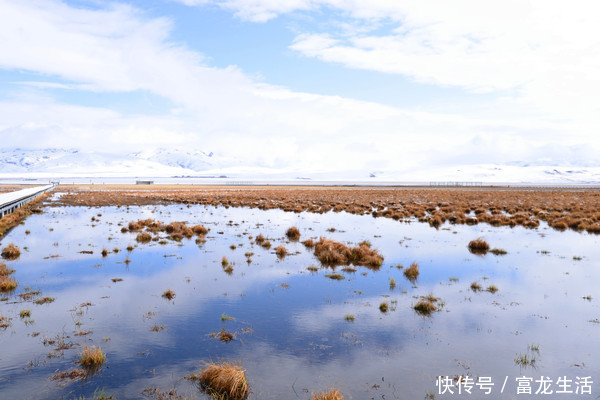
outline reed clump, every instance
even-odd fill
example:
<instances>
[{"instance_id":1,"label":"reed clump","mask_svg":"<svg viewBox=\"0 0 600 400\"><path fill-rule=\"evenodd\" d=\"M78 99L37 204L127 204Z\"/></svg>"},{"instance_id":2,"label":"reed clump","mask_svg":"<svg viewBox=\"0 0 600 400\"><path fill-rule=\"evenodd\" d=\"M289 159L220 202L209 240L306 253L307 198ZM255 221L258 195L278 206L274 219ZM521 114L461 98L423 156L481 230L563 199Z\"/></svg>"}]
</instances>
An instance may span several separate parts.
<instances>
[{"instance_id":1,"label":"reed clump","mask_svg":"<svg viewBox=\"0 0 600 400\"><path fill-rule=\"evenodd\" d=\"M324 392L312 393L311 396L311 400L345 400L345 399L340 391L333 388L329 390Z\"/></svg>"},{"instance_id":2,"label":"reed clump","mask_svg":"<svg viewBox=\"0 0 600 400\"><path fill-rule=\"evenodd\" d=\"M199 375L196 374L188 376L188 379L199 382L202 389L210 395L215 398L233 400L245 400L250 393L249 385L246 379L245 370L242 368L241 363L235 362L232 363L224 362L219 364L213 363L209 363Z\"/></svg>"},{"instance_id":3,"label":"reed clump","mask_svg":"<svg viewBox=\"0 0 600 400\"><path fill-rule=\"evenodd\" d=\"M404 269L403 273L407 280L408 280L412 283L413 283L417 280L420 273L418 264L416 262L412 262L408 268Z\"/></svg>"},{"instance_id":4,"label":"reed clump","mask_svg":"<svg viewBox=\"0 0 600 400\"><path fill-rule=\"evenodd\" d=\"M478 238L478 239L471 240L468 245L468 248L471 253L476 254L485 254L490 248L489 244L483 239L482 238Z\"/></svg>"},{"instance_id":5,"label":"reed clump","mask_svg":"<svg viewBox=\"0 0 600 400\"><path fill-rule=\"evenodd\" d=\"M19 248L12 243L11 242L8 246L3 249L2 250L1 254L2 258L9 260L14 260L20 257L21 252Z\"/></svg>"},{"instance_id":6,"label":"reed clump","mask_svg":"<svg viewBox=\"0 0 600 400\"><path fill-rule=\"evenodd\" d=\"M331 266L342 265L349 265L349 264L365 266L373 268L379 268L383 262L383 256L377 252L377 250L372 249L367 245L363 243L355 247L350 247L335 241L321 237L319 241L315 245L314 250L314 254L322 264Z\"/></svg>"},{"instance_id":7,"label":"reed clump","mask_svg":"<svg viewBox=\"0 0 600 400\"><path fill-rule=\"evenodd\" d=\"M12 278L7 276L0 276L0 292L11 292L15 290L18 285L18 282Z\"/></svg>"},{"instance_id":8,"label":"reed clump","mask_svg":"<svg viewBox=\"0 0 600 400\"><path fill-rule=\"evenodd\" d=\"M0 276L7 276L12 274L16 271L15 270L9 267L7 267L5 263L0 263Z\"/></svg>"},{"instance_id":9,"label":"reed clump","mask_svg":"<svg viewBox=\"0 0 600 400\"><path fill-rule=\"evenodd\" d=\"M300 237L300 232L298 228L294 226L289 228L288 229L286 232L286 236L292 241L298 241Z\"/></svg>"},{"instance_id":10,"label":"reed clump","mask_svg":"<svg viewBox=\"0 0 600 400\"><path fill-rule=\"evenodd\" d=\"M163 291L162 297L169 300L172 300L176 295L174 291L170 289L169 289L164 292Z\"/></svg>"},{"instance_id":11,"label":"reed clump","mask_svg":"<svg viewBox=\"0 0 600 400\"><path fill-rule=\"evenodd\" d=\"M84 368L88 370L98 370L106 360L106 355L99 346L92 345L94 346L88 346L84 344L82 347L84 349L79 354L79 360L76 362Z\"/></svg>"},{"instance_id":12,"label":"reed clump","mask_svg":"<svg viewBox=\"0 0 600 400\"><path fill-rule=\"evenodd\" d=\"M276 254L280 259L284 258L287 254L287 250L286 249L282 244L275 249Z\"/></svg>"}]
</instances>

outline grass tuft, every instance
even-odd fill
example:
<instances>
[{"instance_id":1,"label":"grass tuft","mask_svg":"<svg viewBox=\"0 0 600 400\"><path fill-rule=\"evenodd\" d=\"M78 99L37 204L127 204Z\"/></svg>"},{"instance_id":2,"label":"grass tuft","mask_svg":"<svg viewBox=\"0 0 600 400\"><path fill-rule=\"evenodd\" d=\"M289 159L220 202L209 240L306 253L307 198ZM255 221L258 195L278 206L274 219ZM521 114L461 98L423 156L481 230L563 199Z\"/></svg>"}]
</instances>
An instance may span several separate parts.
<instances>
[{"instance_id":1,"label":"grass tuft","mask_svg":"<svg viewBox=\"0 0 600 400\"><path fill-rule=\"evenodd\" d=\"M314 393L311 394L311 400L345 400L345 399L340 391L332 388L328 391L324 392Z\"/></svg>"},{"instance_id":2,"label":"grass tuft","mask_svg":"<svg viewBox=\"0 0 600 400\"><path fill-rule=\"evenodd\" d=\"M188 376L188 380L198 381L202 389L212 397L217 399L238 400L246 399L250 392L249 386L246 379L245 372L240 363L235 362L231 363L224 362L219 364L213 363L209 363L199 375L195 374Z\"/></svg>"},{"instance_id":3,"label":"grass tuft","mask_svg":"<svg viewBox=\"0 0 600 400\"><path fill-rule=\"evenodd\" d=\"M2 258L9 260L14 260L18 258L19 258L21 253L19 248L17 247L12 243L11 242L8 246L3 249L2 250L1 254Z\"/></svg>"},{"instance_id":4,"label":"grass tuft","mask_svg":"<svg viewBox=\"0 0 600 400\"><path fill-rule=\"evenodd\" d=\"M298 241L300 237L300 232L298 228L294 226L292 227L290 227L286 232L286 236L292 241Z\"/></svg>"},{"instance_id":5,"label":"grass tuft","mask_svg":"<svg viewBox=\"0 0 600 400\"><path fill-rule=\"evenodd\" d=\"M413 283L418 279L419 273L420 273L418 263L414 262L410 264L410 266L403 271L404 276L412 283Z\"/></svg>"},{"instance_id":6,"label":"grass tuft","mask_svg":"<svg viewBox=\"0 0 600 400\"><path fill-rule=\"evenodd\" d=\"M478 238L478 239L471 240L468 245L468 248L471 253L476 254L486 254L487 252L490 248L489 244L483 239L482 238Z\"/></svg>"},{"instance_id":7,"label":"grass tuft","mask_svg":"<svg viewBox=\"0 0 600 400\"><path fill-rule=\"evenodd\" d=\"M170 289L169 289L164 292L163 291L162 297L168 299L168 300L172 300L176 295L174 291Z\"/></svg>"}]
</instances>

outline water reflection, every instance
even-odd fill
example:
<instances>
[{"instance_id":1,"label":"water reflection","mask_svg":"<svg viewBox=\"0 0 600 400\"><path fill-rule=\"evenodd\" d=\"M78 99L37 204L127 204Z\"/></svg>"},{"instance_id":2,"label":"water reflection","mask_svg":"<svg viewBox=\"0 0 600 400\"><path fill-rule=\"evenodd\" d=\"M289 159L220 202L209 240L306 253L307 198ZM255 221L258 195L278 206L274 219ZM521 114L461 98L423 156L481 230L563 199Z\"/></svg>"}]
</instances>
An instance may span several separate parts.
<instances>
[{"instance_id":1,"label":"water reflection","mask_svg":"<svg viewBox=\"0 0 600 400\"><path fill-rule=\"evenodd\" d=\"M516 398L515 376L598 375L597 355L598 311L595 262L600 256L597 236L545 229L497 228L486 226L444 226L438 231L426 225L338 213L320 215L205 207L162 206L158 207L48 208L44 215L34 215L4 238L3 245L13 242L23 249L20 259L8 263L20 285L0 306L0 314L11 318L11 325L1 332L0 389L3 398L55 399L91 395L97 387L123 398L138 398L145 387L157 387L200 398L204 395L182 378L209 360L242 360L256 399L309 398L308 392L336 386L349 398L423 398L426 392L436 392L435 376L492 376L501 385L505 375L511 380L501 398ZM358 266L356 273L334 270L346 277L340 281L325 278L330 268L311 273L305 267L318 263L300 242L286 242L285 231L292 225L299 226L303 238L324 236L342 242L370 241L386 258L382 267L375 271ZM202 224L212 229L200 247L193 240L137 245L134 233L121 233L121 227L142 218ZM67 371L73 368L82 344L101 346L108 356L104 367L89 379L60 386L50 379L56 370ZM536 370L523 370L513 361L532 342L541 346ZM466 243L482 236L493 246L507 250L507 255L472 255ZM430 294L440 299L441 309L424 318L412 309L420 297ZM22 301L17 294L36 290L56 301L42 305ZM402 273L413 261L419 264L419 278L413 285ZM274 245L268 250L251 243L250 237L263 233ZM75 346L58 351L49 341L60 336ZM224 329L235 334L235 340L225 343L211 335ZM484 289L493 283L499 292L471 291L471 282L479 282ZM224 255L234 267L231 275L225 274L220 263ZM32 323L27 324L18 316L22 309L30 309ZM274 250L283 243L289 254L279 259ZM161 296L168 288L176 294L171 301ZM391 309L383 314L378 305L385 300ZM253 252L251 264L246 263L245 252ZM110 250L105 258L100 254L103 248ZM397 285L390 290L390 277Z\"/></svg>"}]
</instances>

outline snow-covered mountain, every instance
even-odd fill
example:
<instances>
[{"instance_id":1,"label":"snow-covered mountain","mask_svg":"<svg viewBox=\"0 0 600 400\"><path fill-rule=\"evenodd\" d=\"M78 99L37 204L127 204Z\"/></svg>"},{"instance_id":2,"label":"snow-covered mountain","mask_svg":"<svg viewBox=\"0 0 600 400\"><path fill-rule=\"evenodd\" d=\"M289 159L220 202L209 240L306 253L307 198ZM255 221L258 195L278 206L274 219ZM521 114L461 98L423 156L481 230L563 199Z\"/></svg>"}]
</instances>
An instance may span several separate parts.
<instances>
[{"instance_id":1,"label":"snow-covered mountain","mask_svg":"<svg viewBox=\"0 0 600 400\"><path fill-rule=\"evenodd\" d=\"M0 175L4 176L30 174L40 174L60 176L85 175L96 176L169 176L187 174L195 174L199 171L215 168L213 154L199 151L168 150L160 149L150 152L142 152L123 155L103 153L88 153L79 151L75 149L38 149L34 150L20 149L0 150Z\"/></svg>"},{"instance_id":2,"label":"snow-covered mountain","mask_svg":"<svg viewBox=\"0 0 600 400\"><path fill-rule=\"evenodd\" d=\"M600 165L596 163L574 164L563 161L541 160L526 162L514 162L502 164L480 164L422 167L406 170L395 170L391 169L373 170L314 171L297 168L267 168L253 165L233 164L231 159L200 150L188 149L160 149L138 152L123 155L82 152L75 149L44 149L36 150L18 149L0 150L0 178L27 177L127 177L226 176L232 179L245 180L288 180L308 182L313 181L338 181L367 183L400 182L441 182L524 183L557 184L600 184Z\"/></svg>"}]
</instances>

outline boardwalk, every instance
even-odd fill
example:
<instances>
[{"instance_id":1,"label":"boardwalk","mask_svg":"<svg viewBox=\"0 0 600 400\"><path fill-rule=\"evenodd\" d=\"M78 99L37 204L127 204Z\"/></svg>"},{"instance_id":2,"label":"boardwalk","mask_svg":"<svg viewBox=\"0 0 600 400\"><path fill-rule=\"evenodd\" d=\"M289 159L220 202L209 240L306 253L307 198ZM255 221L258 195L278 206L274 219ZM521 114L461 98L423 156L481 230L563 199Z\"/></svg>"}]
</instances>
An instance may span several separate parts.
<instances>
[{"instance_id":1,"label":"boardwalk","mask_svg":"<svg viewBox=\"0 0 600 400\"><path fill-rule=\"evenodd\" d=\"M13 212L16 209L21 207L43 193L55 187L52 185L46 185L44 186L38 186L7 193L0 194L0 217Z\"/></svg>"}]
</instances>

